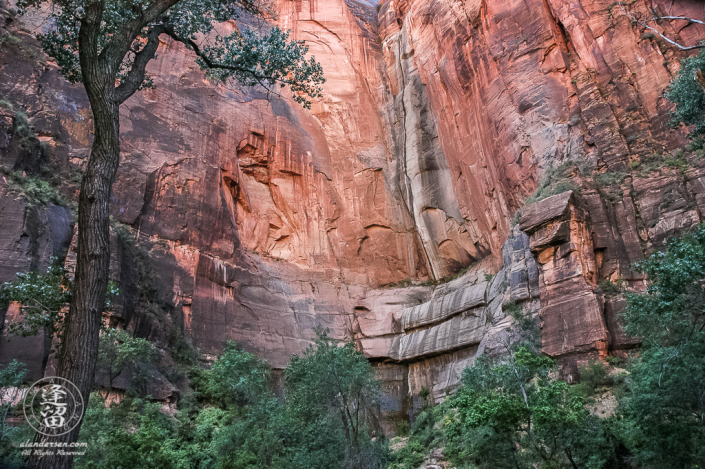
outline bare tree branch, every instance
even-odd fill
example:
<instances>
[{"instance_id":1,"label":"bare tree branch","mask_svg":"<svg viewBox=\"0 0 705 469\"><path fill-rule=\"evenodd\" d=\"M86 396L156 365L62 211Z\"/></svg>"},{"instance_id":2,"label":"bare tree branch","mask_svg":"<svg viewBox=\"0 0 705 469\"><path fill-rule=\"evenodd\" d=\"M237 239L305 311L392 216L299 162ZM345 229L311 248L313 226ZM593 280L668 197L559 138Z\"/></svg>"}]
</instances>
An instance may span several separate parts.
<instances>
[{"instance_id":1,"label":"bare tree branch","mask_svg":"<svg viewBox=\"0 0 705 469\"><path fill-rule=\"evenodd\" d=\"M279 97L283 96L270 87L265 81L274 80L289 85L293 84L293 80L279 79L270 76L259 74L252 70L234 65L221 64L213 62L201 49L196 42L189 38L185 39L181 37L174 31L173 27L168 26L163 29L163 32L176 41L182 43L194 51L199 58L205 63L208 68L213 69L220 69L243 73L251 76L261 86L267 90L267 94L271 93Z\"/></svg>"},{"instance_id":2,"label":"bare tree branch","mask_svg":"<svg viewBox=\"0 0 705 469\"><path fill-rule=\"evenodd\" d=\"M620 7L626 16L643 27L653 32L670 44L683 51L698 49L705 47L705 42L696 45L688 46L683 45L668 37L655 28L649 25L648 22L654 22L662 19L673 20L684 20L692 23L705 25L705 22L687 17L673 16L655 16L646 20L640 20L626 9L621 0L618 1Z\"/></svg>"},{"instance_id":3,"label":"bare tree branch","mask_svg":"<svg viewBox=\"0 0 705 469\"><path fill-rule=\"evenodd\" d=\"M660 16L654 18L648 21L655 21L660 19L679 20L677 19L684 20L685 20L692 23L701 24L705 25L705 22L700 20L690 18L686 17L676 16Z\"/></svg>"}]
</instances>

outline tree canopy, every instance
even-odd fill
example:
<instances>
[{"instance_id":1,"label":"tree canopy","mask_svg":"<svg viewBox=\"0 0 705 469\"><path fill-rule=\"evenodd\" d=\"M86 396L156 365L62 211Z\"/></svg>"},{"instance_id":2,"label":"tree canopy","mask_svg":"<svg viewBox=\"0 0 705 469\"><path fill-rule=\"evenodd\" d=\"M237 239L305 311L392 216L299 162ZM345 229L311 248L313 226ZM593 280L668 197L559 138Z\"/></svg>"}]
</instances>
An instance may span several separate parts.
<instances>
[{"instance_id":1,"label":"tree canopy","mask_svg":"<svg viewBox=\"0 0 705 469\"><path fill-rule=\"evenodd\" d=\"M90 156L85 164L78 203L77 261L69 309L65 316L56 374L74 383L87 401L93 384L99 347L101 315L104 308L110 261L109 228L110 195L120 160L120 105L139 90L153 85L146 72L148 63L154 58L163 34L183 44L194 53L197 62L214 79L221 81L233 79L247 86L259 85L274 93L275 85L291 88L295 101L306 107L312 106L309 98L321 97L322 69L313 56L307 59L308 47L301 41L291 40L288 33L274 26L262 35L237 20L248 14L267 20L268 12L258 0L18 0L19 13L44 8L49 21L47 30L37 35L46 53L56 60L62 74L71 82L83 84L92 108L94 136ZM33 464L40 468L71 468L72 457L53 456L33 459ZM56 438L65 442L75 442L81 428L77 428Z\"/></svg>"},{"instance_id":2,"label":"tree canopy","mask_svg":"<svg viewBox=\"0 0 705 469\"><path fill-rule=\"evenodd\" d=\"M630 367L629 390L620 404L628 423L629 443L639 463L645 467L702 467L705 455L705 361L705 225L701 225L679 239L670 240L666 252L657 252L639 265L651 281L646 293L628 295L628 308L624 316L626 331L642 340L642 348Z\"/></svg>"},{"instance_id":3,"label":"tree canopy","mask_svg":"<svg viewBox=\"0 0 705 469\"><path fill-rule=\"evenodd\" d=\"M673 115L674 124L683 123L687 125L693 125L693 129L690 135L693 139L705 135L705 88L705 77L702 76L705 69L705 50L696 55L682 60L680 69L667 90L666 97L676 105Z\"/></svg>"},{"instance_id":4,"label":"tree canopy","mask_svg":"<svg viewBox=\"0 0 705 469\"><path fill-rule=\"evenodd\" d=\"M314 57L306 58L308 48L303 41L290 40L289 33L273 26L265 35L260 35L248 28L232 23L243 15L268 16L259 0L153 0L149 1L117 0L98 1L82 0L20 0L17 5L21 12L34 8L46 7L51 9L53 28L38 36L46 53L57 61L63 75L73 83L84 82L91 77L83 76L94 68L107 68L115 80L115 98L122 103L138 90L153 83L146 73L146 65L153 58L159 43L159 35L164 34L183 44L195 53L197 62L211 78L224 82L232 78L246 86L261 85L270 90L276 85L290 87L296 101L310 108L309 98L322 96L320 86L324 81L322 69ZM92 39L88 38L88 30L92 28ZM96 63L88 63L92 57Z\"/></svg>"},{"instance_id":5,"label":"tree canopy","mask_svg":"<svg viewBox=\"0 0 705 469\"><path fill-rule=\"evenodd\" d=\"M307 349L301 356L294 355L286 369L285 376L287 398L294 413L300 420L314 426L331 415L342 424L346 445L346 466L355 469L379 467L382 463L381 451L374 445L370 444L370 432L373 428L374 418L378 413L378 401L381 391L379 382L375 378L373 368L361 352L356 350L353 341L340 345L328 336L328 332L319 326L316 330L317 337L314 344Z\"/></svg>"}]
</instances>

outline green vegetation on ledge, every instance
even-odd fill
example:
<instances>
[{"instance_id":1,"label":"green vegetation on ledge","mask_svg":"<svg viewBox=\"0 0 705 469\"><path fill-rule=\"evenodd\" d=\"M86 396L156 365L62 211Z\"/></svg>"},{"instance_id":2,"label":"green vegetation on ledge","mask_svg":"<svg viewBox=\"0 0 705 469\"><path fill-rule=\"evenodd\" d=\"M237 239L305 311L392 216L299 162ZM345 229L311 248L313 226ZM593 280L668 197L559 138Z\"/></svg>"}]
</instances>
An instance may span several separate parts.
<instances>
[{"instance_id":1,"label":"green vegetation on ledge","mask_svg":"<svg viewBox=\"0 0 705 469\"><path fill-rule=\"evenodd\" d=\"M653 282L645 293L627 293L628 307L623 317L627 332L643 339L641 348L626 361L616 357L607 357L606 363L593 359L579 369L580 383L570 386L562 381L553 361L538 353L536 336L532 339L532 319L522 317L521 309L515 303L506 303L503 308L518 320L516 326L524 338L509 347L509 355L493 359L482 355L463 375L461 387L441 405L425 408L417 418L408 438L392 440L393 469L417 469L434 450L442 448L443 457L458 468L574 469L643 468L700 468L705 460L705 407L701 398L705 393L705 226L700 225L690 233L669 242L666 252L655 252L639 266ZM622 285L605 283L600 287L607 293L622 293ZM610 412L605 411L603 399L614 403ZM618 365L627 367L625 372L611 367Z\"/></svg>"}]
</instances>

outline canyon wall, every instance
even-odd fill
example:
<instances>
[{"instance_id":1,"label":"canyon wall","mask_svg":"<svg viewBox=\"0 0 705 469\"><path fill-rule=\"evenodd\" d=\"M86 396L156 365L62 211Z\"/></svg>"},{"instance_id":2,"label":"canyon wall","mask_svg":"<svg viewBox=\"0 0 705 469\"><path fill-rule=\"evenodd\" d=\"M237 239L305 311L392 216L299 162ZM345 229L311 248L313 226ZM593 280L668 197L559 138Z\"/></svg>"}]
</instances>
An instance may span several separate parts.
<instances>
[{"instance_id":1,"label":"canyon wall","mask_svg":"<svg viewBox=\"0 0 705 469\"><path fill-rule=\"evenodd\" d=\"M550 0L383 0L377 8L355 0L276 0L277 23L309 46L325 73L324 95L307 112L286 96L208 81L183 46L165 39L149 69L156 86L131 97L121 111L121 165L113 191L114 249L111 274L124 291L110 319L166 347L171 326L206 354L217 354L232 339L279 369L309 344L319 323L339 339L353 339L377 367L387 389L386 410L404 413L423 386L440 399L457 384L461 371L480 353L502 353L513 338L504 305L511 302L541 319L545 352L564 361L568 376L584 356L619 352L636 344L621 332L616 315L624 305L623 297L606 295L599 283L621 279L632 289L644 288L644 280L632 266L672 235L697 224L705 214L705 173L695 155L687 154L688 167L645 166L652 156L684 146L684 130L668 126L671 105L662 95L685 54L645 31L612 1ZM26 178L45 178L68 197L76 197L76 182L90 149L92 122L84 91L64 81L30 34L45 26L40 16L16 18L1 1L0 96L0 161L5 175L0 181L0 281L12 280L15 272L47 267L51 255L74 262L72 210L59 200L33 202ZM49 361L49 339L34 337L0 343L1 362L17 357L31 363L33 376L41 375ZM540 181L560 166L571 189L519 210ZM704 27L676 21L660 25L669 36L690 45L705 37ZM672 14L705 19L702 2L650 2L651 8ZM22 140L23 113L34 134ZM14 306L1 319L18 318ZM640 1L628 13L644 14Z\"/></svg>"}]
</instances>

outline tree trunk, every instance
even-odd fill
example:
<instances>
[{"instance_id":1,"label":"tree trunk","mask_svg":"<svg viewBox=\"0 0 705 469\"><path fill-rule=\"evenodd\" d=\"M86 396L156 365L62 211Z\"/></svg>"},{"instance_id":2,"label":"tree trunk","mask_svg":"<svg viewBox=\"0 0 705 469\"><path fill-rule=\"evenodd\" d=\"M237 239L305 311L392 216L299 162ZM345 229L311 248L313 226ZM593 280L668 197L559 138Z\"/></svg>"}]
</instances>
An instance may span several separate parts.
<instances>
[{"instance_id":1,"label":"tree trunk","mask_svg":"<svg viewBox=\"0 0 705 469\"><path fill-rule=\"evenodd\" d=\"M113 92L110 86L92 87L87 82L86 87L94 118L94 142L82 181L79 199L77 261L73 294L68 315L64 321L57 375L70 381L80 390L84 403L84 414L93 384L98 352L100 326L108 280L110 254L109 235L109 206L111 189L119 163L119 105L113 98ZM70 469L73 457L54 455L30 460L30 467L41 469ZM77 441L81 424L72 431L59 437L48 438L49 441L73 443Z\"/></svg>"}]
</instances>

